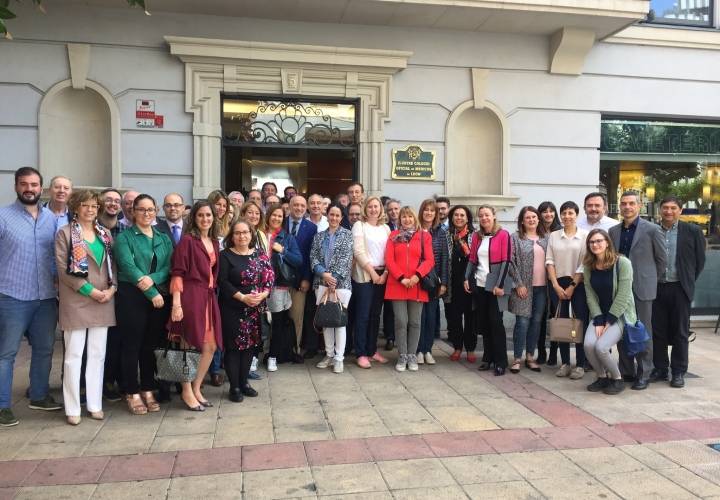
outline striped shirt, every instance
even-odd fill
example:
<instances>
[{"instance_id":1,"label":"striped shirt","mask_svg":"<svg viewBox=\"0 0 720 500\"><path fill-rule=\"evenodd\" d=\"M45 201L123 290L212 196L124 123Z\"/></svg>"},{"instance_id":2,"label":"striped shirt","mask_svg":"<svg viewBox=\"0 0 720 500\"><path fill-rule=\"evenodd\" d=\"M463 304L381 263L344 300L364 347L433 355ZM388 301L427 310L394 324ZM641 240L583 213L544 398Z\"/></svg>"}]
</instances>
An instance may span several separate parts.
<instances>
[{"instance_id":1,"label":"striped shirt","mask_svg":"<svg viewBox=\"0 0 720 500\"><path fill-rule=\"evenodd\" d=\"M55 298L57 294L55 286L55 254L54 249L56 218L50 210L40 206L37 219L33 218L19 200L8 206L0 208L0 257L3 261L0 265L0 293L21 301L42 300Z\"/></svg>"}]
</instances>

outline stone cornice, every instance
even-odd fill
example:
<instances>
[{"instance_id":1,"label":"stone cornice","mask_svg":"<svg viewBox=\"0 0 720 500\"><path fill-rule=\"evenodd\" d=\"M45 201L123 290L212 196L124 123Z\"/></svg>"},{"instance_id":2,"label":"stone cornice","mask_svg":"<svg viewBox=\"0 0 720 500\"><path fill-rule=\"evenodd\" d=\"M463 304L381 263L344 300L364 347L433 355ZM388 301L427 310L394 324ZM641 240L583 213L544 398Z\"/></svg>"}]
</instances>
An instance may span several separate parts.
<instances>
[{"instance_id":1,"label":"stone cornice","mask_svg":"<svg viewBox=\"0 0 720 500\"><path fill-rule=\"evenodd\" d=\"M643 24L629 27L611 37L604 39L603 42L611 43L641 45L714 50L720 50L720 30L710 29L691 29L683 27L666 27Z\"/></svg>"}]
</instances>

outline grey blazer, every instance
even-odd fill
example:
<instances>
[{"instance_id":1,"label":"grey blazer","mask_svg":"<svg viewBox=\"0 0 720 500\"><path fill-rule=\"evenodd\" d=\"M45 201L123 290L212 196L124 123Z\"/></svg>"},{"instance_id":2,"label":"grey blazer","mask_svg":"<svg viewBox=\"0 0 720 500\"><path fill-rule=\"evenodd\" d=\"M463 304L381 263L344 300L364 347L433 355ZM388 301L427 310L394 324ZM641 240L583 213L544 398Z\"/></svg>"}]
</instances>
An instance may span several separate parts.
<instances>
[{"instance_id":1,"label":"grey blazer","mask_svg":"<svg viewBox=\"0 0 720 500\"><path fill-rule=\"evenodd\" d=\"M639 219L632 243L629 256L633 269L633 293L638 300L652 300L656 298L658 280L666 268L667 254L664 239L659 226L644 219ZM609 234L616 248L619 249L622 223L609 229Z\"/></svg>"},{"instance_id":2,"label":"grey blazer","mask_svg":"<svg viewBox=\"0 0 720 500\"><path fill-rule=\"evenodd\" d=\"M314 276L313 283L313 289L317 289L322 284L322 274L315 271L318 265L325 269L326 272L330 272L337 280L337 289L351 289L351 277L353 257L353 237L351 231L339 226L336 236L330 259L329 265L326 268L322 251L322 246L324 241L329 235L329 231L325 230L318 233L314 236L310 254L310 261Z\"/></svg>"}]
</instances>

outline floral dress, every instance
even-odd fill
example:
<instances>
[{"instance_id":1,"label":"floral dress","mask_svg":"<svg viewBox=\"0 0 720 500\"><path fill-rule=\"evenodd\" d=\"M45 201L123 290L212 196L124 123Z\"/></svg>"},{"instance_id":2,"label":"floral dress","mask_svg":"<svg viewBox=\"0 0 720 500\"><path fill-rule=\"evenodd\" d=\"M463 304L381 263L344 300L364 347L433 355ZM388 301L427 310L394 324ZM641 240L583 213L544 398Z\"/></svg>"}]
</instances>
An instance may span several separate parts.
<instances>
[{"instance_id":1,"label":"floral dress","mask_svg":"<svg viewBox=\"0 0 720 500\"><path fill-rule=\"evenodd\" d=\"M256 251L249 255L239 255L229 249L221 251L220 264L220 271L218 281L220 292L220 308L221 312L224 344L226 349L246 350L260 343L261 314L267 310L266 302L262 301L257 307L251 307L233 298L236 293L248 294L255 291L260 292L271 291L275 277L268 255Z\"/></svg>"}]
</instances>

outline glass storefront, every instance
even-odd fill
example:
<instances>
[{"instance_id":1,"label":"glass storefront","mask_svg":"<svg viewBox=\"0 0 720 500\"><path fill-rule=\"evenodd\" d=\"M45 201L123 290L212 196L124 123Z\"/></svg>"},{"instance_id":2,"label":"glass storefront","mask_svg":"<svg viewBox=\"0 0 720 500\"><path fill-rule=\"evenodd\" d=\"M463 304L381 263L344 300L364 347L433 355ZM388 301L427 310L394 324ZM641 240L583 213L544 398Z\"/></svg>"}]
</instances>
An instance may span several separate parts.
<instances>
[{"instance_id":1,"label":"glass storefront","mask_svg":"<svg viewBox=\"0 0 720 500\"><path fill-rule=\"evenodd\" d=\"M720 225L718 219L720 212L720 123L693 123L604 117L601 126L600 184L607 192L610 216L619 219L618 201L622 192L630 190L639 193L642 203L641 216L659 223L659 201L670 193L684 200L682 220L698 225L706 236L708 244L706 267L697 284L697 289L693 306L695 315L720 311L720 290L714 285L720 278Z\"/></svg>"},{"instance_id":2,"label":"glass storefront","mask_svg":"<svg viewBox=\"0 0 720 500\"><path fill-rule=\"evenodd\" d=\"M711 26L713 11L712 6L713 0L651 0L650 11L648 15L648 21L663 24L675 24L695 26Z\"/></svg>"}]
</instances>

